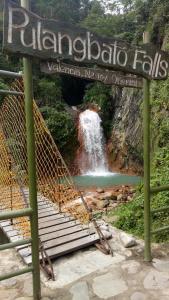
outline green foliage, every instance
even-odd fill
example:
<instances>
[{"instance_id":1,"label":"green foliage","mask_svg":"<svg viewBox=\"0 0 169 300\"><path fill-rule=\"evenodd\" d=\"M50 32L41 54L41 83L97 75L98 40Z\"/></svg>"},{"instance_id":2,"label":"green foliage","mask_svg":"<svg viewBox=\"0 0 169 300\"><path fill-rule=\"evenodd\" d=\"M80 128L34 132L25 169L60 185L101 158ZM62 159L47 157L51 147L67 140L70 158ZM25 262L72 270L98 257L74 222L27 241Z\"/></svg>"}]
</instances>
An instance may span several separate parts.
<instances>
[{"instance_id":1,"label":"green foliage","mask_svg":"<svg viewBox=\"0 0 169 300\"><path fill-rule=\"evenodd\" d=\"M38 81L36 93L36 99L40 99L41 103L41 105L46 106L55 106L55 103L61 101L62 99L61 85L59 77L55 78L46 78L44 77L38 80Z\"/></svg>"},{"instance_id":2,"label":"green foliage","mask_svg":"<svg viewBox=\"0 0 169 300\"><path fill-rule=\"evenodd\" d=\"M101 0L31 0L32 10L43 17L48 18L53 18L62 21L70 22L84 27L101 35L109 37L116 37L127 40L131 43L142 43L142 34L145 29L151 30L152 40L157 46L161 46L165 34L169 34L169 29L167 32L169 17L169 0L162 0ZM64 95L62 89L69 91L70 81L65 81L64 86L59 76L40 76L39 63L34 62L34 93L39 105L42 107L50 128L60 150L64 150L67 146L66 141L67 137L69 142L73 137L74 125L70 115L66 112L65 107L58 109ZM153 140L153 150L157 152L159 147L164 147L164 158L168 146L166 142L168 135L168 97L169 81L159 83L154 83L152 90L153 95L152 110L152 114L153 120L152 124ZM111 89L100 83L95 83L88 86L84 99L84 103L94 102L98 104L101 108L102 119L106 137L110 137L113 110L112 103L112 94ZM4 69L14 71L19 71L23 63L17 57L9 56L0 53L0 69ZM1 0L0 7L0 48L2 45L2 17L3 19L2 9L3 5ZM0 87L4 88L9 85L11 81L8 78L0 81ZM16 3L20 3L19 0L15 0Z\"/></svg>"},{"instance_id":3,"label":"green foliage","mask_svg":"<svg viewBox=\"0 0 169 300\"><path fill-rule=\"evenodd\" d=\"M141 188L139 189L133 201L126 204L121 205L115 212L119 217L115 225L116 226L121 229L129 232L135 235L143 238L144 234L144 202L143 189ZM151 185L154 186L164 185L168 184L169 168L169 144L168 147L163 148L158 150L154 157L153 162L151 182ZM157 209L162 207L169 206L169 192L161 192L151 198L151 209ZM165 226L169 225L169 216L168 212L164 213L159 213L152 216L152 228L155 229ZM163 233L157 234L153 237L153 241L159 242L169 240L169 233Z\"/></svg>"},{"instance_id":4,"label":"green foliage","mask_svg":"<svg viewBox=\"0 0 169 300\"><path fill-rule=\"evenodd\" d=\"M83 102L87 104L92 103L92 104L96 104L100 109L100 112L103 123L103 127L105 134L106 138L109 138L111 133L112 119L112 104L111 97L112 99L111 91L111 87L107 86L102 83L98 82L94 82L96 83L89 84L86 89Z\"/></svg>"},{"instance_id":5,"label":"green foliage","mask_svg":"<svg viewBox=\"0 0 169 300\"><path fill-rule=\"evenodd\" d=\"M0 80L0 90L8 90L9 88L7 84L1 79ZM0 107L3 101L4 96L0 94Z\"/></svg>"},{"instance_id":6,"label":"green foliage","mask_svg":"<svg viewBox=\"0 0 169 300\"><path fill-rule=\"evenodd\" d=\"M128 41L132 41L135 28L135 24L133 21L134 17L135 19L135 15L134 11L133 11L126 15L124 14L105 14L104 9L101 3L97 1L94 1L92 5L91 9L88 15L84 21L82 22L82 26L95 32L101 35L111 37L116 37L125 39Z\"/></svg>"},{"instance_id":7,"label":"green foliage","mask_svg":"<svg viewBox=\"0 0 169 300\"><path fill-rule=\"evenodd\" d=\"M63 1L57 0L47 0L49 1L43 0L37 0L34 4L33 6L35 11L42 16L46 18L54 18L58 20L63 21L74 23L77 23L87 16L89 10L91 6L91 1L89 0L61 0Z\"/></svg>"},{"instance_id":8,"label":"green foliage","mask_svg":"<svg viewBox=\"0 0 169 300\"><path fill-rule=\"evenodd\" d=\"M144 204L143 197L141 196L139 191L138 190L135 200L124 205L124 204L120 206L119 207L115 212L115 214L119 217L115 224L115 226L125 231L127 231L130 233L132 233L137 236L143 237L144 227L144 220L143 216L144 212Z\"/></svg>"},{"instance_id":9,"label":"green foliage","mask_svg":"<svg viewBox=\"0 0 169 300\"><path fill-rule=\"evenodd\" d=\"M168 184L169 172L169 104L169 77L166 81L154 82L152 86L152 98L151 100L152 114L151 118L152 122L152 134L153 142L152 155L151 178L151 186L155 186L154 187ZM119 217L118 221L116 222L116 226L122 229L130 232L139 236L143 237L144 226L143 215L143 207L144 201L143 190L139 189L135 197L134 201L120 207L116 212ZM151 209L157 209L162 207L169 206L169 192L162 192L155 195L151 198ZM169 225L169 215L166 211L166 213L160 213L152 216L152 228L154 229L168 225ZM169 240L169 233L164 232L153 236L153 240L159 242Z\"/></svg>"},{"instance_id":10,"label":"green foliage","mask_svg":"<svg viewBox=\"0 0 169 300\"><path fill-rule=\"evenodd\" d=\"M153 149L154 151L160 147L160 148L164 147L164 150L167 145L169 133L169 118L168 120L169 114L169 101L168 103L169 95L169 77L166 81L156 82L158 83L153 82L151 90L152 98L151 104L152 108L152 129L153 145Z\"/></svg>"},{"instance_id":11,"label":"green foliage","mask_svg":"<svg viewBox=\"0 0 169 300\"><path fill-rule=\"evenodd\" d=\"M8 85L4 83L4 82L1 78L0 81L0 89L4 89L4 90L8 89Z\"/></svg>"},{"instance_id":12,"label":"green foliage","mask_svg":"<svg viewBox=\"0 0 169 300\"><path fill-rule=\"evenodd\" d=\"M71 155L73 151L74 151L77 144L77 137L75 125L73 120L71 116L65 109L65 107L63 103L59 103L54 107L47 107L47 106L42 108L41 111L44 117L49 130L51 133L62 155Z\"/></svg>"},{"instance_id":13,"label":"green foliage","mask_svg":"<svg viewBox=\"0 0 169 300\"><path fill-rule=\"evenodd\" d=\"M84 103L94 103L98 105L101 109L101 110L105 110L107 106L107 102L109 101L110 95L110 88L101 83L97 82L88 85L86 90L85 93L84 99Z\"/></svg>"}]
</instances>

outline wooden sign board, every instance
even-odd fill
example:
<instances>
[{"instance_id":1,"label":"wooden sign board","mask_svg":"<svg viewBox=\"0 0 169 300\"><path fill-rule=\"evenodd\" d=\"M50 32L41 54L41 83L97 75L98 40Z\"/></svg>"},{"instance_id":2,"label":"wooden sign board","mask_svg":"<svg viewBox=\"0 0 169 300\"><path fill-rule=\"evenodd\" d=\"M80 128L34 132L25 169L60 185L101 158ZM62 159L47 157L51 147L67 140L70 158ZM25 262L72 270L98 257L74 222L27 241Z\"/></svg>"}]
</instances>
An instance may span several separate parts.
<instances>
[{"instance_id":1,"label":"wooden sign board","mask_svg":"<svg viewBox=\"0 0 169 300\"><path fill-rule=\"evenodd\" d=\"M43 19L36 15L26 10L21 7L17 7L6 0L5 2L4 15L4 41L3 45L5 52L23 55L27 55L40 58L44 60L50 60L55 61L59 58L65 62L72 62L80 64L93 64L111 69L134 74L150 79L166 79L168 74L169 64L169 57L167 53L156 48L149 44L138 47L133 46L123 41L99 36L85 29L65 23L52 20Z\"/></svg>"},{"instance_id":2,"label":"wooden sign board","mask_svg":"<svg viewBox=\"0 0 169 300\"><path fill-rule=\"evenodd\" d=\"M132 76L124 76L116 72L113 72L106 70L87 68L77 66L73 66L69 64L50 62L44 62L42 63L41 64L41 72L48 74L56 74L54 73L64 74L72 76L91 80L100 81L108 85L115 85L124 87L142 88L143 86L143 79Z\"/></svg>"}]
</instances>

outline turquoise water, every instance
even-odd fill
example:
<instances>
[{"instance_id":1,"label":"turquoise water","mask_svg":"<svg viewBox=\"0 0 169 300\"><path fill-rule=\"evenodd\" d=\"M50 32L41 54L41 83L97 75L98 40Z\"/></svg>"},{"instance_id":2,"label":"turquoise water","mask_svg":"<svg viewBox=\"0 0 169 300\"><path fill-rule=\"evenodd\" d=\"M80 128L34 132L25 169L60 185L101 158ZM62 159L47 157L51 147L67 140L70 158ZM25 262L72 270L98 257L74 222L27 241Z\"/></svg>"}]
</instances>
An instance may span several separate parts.
<instances>
[{"instance_id":1,"label":"turquoise water","mask_svg":"<svg viewBox=\"0 0 169 300\"><path fill-rule=\"evenodd\" d=\"M139 184L142 180L142 178L138 176L132 176L114 173L111 174L113 175L101 176L93 176L89 175L75 176L73 178L76 185L80 187L110 187L116 185L126 185L130 184L135 185Z\"/></svg>"}]
</instances>

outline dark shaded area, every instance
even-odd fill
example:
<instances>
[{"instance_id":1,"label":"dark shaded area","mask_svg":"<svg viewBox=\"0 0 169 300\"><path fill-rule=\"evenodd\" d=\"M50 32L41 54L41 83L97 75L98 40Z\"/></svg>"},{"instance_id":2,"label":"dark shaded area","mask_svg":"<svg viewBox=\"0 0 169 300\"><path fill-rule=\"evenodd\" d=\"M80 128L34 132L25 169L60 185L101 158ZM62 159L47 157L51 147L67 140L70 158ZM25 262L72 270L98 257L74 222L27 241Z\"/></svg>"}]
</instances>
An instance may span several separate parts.
<instances>
[{"instance_id":1,"label":"dark shaded area","mask_svg":"<svg viewBox=\"0 0 169 300\"><path fill-rule=\"evenodd\" d=\"M91 81L85 80L80 78L76 78L65 75L61 75L61 80L62 94L64 99L67 104L71 106L75 106L81 104L82 104L85 91L87 85L91 83Z\"/></svg>"},{"instance_id":2,"label":"dark shaded area","mask_svg":"<svg viewBox=\"0 0 169 300\"><path fill-rule=\"evenodd\" d=\"M9 243L9 240L1 228L0 231L0 245L4 244Z\"/></svg>"}]
</instances>

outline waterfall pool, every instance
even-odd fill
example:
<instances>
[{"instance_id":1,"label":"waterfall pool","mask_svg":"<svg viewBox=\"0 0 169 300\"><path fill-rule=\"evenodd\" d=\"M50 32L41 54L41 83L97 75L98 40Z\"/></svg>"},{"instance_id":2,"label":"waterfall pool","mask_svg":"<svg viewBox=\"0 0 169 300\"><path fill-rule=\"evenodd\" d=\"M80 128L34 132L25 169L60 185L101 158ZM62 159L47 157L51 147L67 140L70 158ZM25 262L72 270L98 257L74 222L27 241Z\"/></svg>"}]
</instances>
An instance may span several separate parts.
<instances>
[{"instance_id":1,"label":"waterfall pool","mask_svg":"<svg viewBox=\"0 0 169 300\"><path fill-rule=\"evenodd\" d=\"M84 175L74 177L74 181L77 186L82 187L110 187L116 185L135 185L140 183L142 179L138 176L131 176L117 173L109 172L107 156L106 156L104 135L103 134L102 121L98 113L91 109L87 109L79 114L79 123L78 130L79 142L81 146L81 150L79 153L78 162L80 173Z\"/></svg>"},{"instance_id":2,"label":"waterfall pool","mask_svg":"<svg viewBox=\"0 0 169 300\"><path fill-rule=\"evenodd\" d=\"M129 185L127 184L136 185L142 182L142 178L138 176L133 176L116 173L108 173L108 174L104 176L98 175L88 175L74 176L73 178L76 185L80 187L110 187L116 185Z\"/></svg>"}]
</instances>

